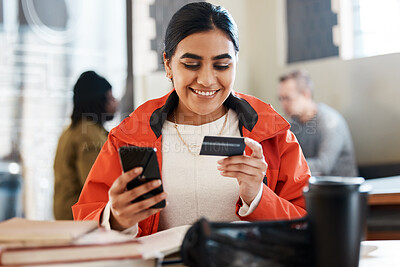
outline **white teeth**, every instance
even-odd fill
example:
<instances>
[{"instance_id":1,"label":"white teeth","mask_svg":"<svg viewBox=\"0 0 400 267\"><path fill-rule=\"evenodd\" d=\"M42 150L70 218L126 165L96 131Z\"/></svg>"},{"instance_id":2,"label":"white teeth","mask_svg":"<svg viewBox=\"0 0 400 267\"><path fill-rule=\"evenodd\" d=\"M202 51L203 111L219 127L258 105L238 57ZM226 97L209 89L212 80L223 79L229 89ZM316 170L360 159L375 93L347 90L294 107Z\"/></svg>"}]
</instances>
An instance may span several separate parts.
<instances>
[{"instance_id":1,"label":"white teeth","mask_svg":"<svg viewBox=\"0 0 400 267\"><path fill-rule=\"evenodd\" d=\"M205 96L209 96L214 95L217 91L218 90L212 91L201 91L193 89L193 91L197 94Z\"/></svg>"}]
</instances>

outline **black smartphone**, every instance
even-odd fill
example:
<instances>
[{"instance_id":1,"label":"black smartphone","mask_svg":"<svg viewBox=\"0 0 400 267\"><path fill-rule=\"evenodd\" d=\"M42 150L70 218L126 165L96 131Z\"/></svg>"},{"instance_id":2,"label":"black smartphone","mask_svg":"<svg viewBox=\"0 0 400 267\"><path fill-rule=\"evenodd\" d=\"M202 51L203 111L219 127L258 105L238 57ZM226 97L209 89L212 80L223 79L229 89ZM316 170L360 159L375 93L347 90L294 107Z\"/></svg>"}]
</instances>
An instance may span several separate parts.
<instances>
[{"instance_id":1,"label":"black smartphone","mask_svg":"<svg viewBox=\"0 0 400 267\"><path fill-rule=\"evenodd\" d=\"M119 154L122 167L123 171L126 172L134 168L139 166L143 168L143 172L139 176L135 178L127 184L127 190L129 190L152 180L161 179L159 167L155 149L150 147L127 146L119 147ZM145 194L140 196L132 201L133 203L147 199L152 197L164 191L161 184L159 187ZM161 208L165 207L165 200L162 201L152 206L151 208Z\"/></svg>"}]
</instances>

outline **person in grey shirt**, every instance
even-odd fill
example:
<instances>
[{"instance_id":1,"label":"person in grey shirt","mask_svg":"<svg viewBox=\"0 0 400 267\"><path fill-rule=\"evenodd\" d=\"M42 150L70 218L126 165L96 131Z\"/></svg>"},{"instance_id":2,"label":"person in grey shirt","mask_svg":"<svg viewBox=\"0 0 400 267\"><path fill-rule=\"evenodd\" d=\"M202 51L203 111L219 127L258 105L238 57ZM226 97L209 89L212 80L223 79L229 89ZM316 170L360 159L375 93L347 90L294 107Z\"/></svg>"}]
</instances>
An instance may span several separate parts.
<instances>
[{"instance_id":1,"label":"person in grey shirt","mask_svg":"<svg viewBox=\"0 0 400 267\"><path fill-rule=\"evenodd\" d=\"M296 70L280 76L279 99L284 112L290 117L288 119L291 124L291 130L296 136L300 144L313 176L356 176L358 175L352 139L347 123L340 113L327 105L322 103L316 103L313 99L313 83L308 74L302 70Z\"/></svg>"}]
</instances>

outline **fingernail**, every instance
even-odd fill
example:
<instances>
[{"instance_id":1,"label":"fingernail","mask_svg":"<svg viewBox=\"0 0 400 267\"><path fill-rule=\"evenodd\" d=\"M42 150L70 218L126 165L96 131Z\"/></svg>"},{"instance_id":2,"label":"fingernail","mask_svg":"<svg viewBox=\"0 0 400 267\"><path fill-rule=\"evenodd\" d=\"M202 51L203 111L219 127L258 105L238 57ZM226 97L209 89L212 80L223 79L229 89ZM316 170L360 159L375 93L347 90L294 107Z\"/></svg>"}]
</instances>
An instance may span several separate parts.
<instances>
[{"instance_id":1,"label":"fingernail","mask_svg":"<svg viewBox=\"0 0 400 267\"><path fill-rule=\"evenodd\" d=\"M152 185L154 186L158 186L161 185L161 180L157 179L158 180L153 181Z\"/></svg>"},{"instance_id":2,"label":"fingernail","mask_svg":"<svg viewBox=\"0 0 400 267\"><path fill-rule=\"evenodd\" d=\"M220 160L216 162L219 164L222 164L223 163L223 159Z\"/></svg>"},{"instance_id":3,"label":"fingernail","mask_svg":"<svg viewBox=\"0 0 400 267\"><path fill-rule=\"evenodd\" d=\"M136 167L134 171L136 172L134 173L141 173L143 171L143 167L138 167L137 168Z\"/></svg>"}]
</instances>

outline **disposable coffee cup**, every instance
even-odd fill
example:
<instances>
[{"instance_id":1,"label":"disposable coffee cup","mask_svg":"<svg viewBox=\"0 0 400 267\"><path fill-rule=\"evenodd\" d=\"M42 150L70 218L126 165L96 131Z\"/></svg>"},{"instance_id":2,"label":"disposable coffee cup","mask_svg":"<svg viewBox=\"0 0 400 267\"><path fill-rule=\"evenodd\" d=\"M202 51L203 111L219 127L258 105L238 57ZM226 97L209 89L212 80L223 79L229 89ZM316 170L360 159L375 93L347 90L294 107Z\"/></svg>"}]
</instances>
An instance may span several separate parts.
<instances>
[{"instance_id":1,"label":"disposable coffee cup","mask_svg":"<svg viewBox=\"0 0 400 267\"><path fill-rule=\"evenodd\" d=\"M308 186L304 191L313 248L314 263L316 267L358 267L359 263L360 247L361 241L364 237L365 232L367 204L367 197L369 188L360 186L364 183L364 178L358 177L331 177L321 176L319 177L310 177Z\"/></svg>"}]
</instances>

